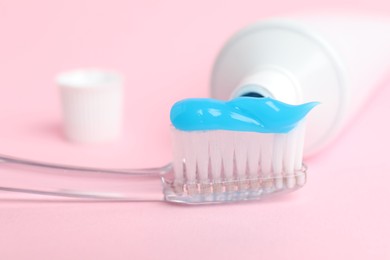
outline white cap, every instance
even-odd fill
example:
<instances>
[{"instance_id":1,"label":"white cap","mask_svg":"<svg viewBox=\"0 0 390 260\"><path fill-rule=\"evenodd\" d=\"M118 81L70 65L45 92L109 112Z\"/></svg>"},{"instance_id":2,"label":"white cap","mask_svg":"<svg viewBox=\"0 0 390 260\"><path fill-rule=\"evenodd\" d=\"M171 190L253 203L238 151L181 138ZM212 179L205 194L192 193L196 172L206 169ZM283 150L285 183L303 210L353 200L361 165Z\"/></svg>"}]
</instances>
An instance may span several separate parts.
<instances>
[{"instance_id":1,"label":"white cap","mask_svg":"<svg viewBox=\"0 0 390 260\"><path fill-rule=\"evenodd\" d=\"M57 83L60 87L62 106L64 133L68 140L75 142L89 143L100 142L108 142L113 141L119 137L122 131L123 119L123 77L118 73L96 69L79 69L60 74L57 78Z\"/></svg>"}]
</instances>

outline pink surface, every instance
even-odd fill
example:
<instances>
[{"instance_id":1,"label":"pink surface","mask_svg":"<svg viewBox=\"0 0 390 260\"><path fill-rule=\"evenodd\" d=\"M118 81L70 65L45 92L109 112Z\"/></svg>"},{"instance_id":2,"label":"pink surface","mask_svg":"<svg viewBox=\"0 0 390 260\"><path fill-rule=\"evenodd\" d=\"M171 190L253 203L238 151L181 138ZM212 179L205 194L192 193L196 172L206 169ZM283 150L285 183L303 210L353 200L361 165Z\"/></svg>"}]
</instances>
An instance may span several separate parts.
<instances>
[{"instance_id":1,"label":"pink surface","mask_svg":"<svg viewBox=\"0 0 390 260\"><path fill-rule=\"evenodd\" d=\"M67 1L13 1L0 1L1 62L0 113L0 135L1 153L45 161L92 166L117 167L140 167L165 164L170 158L169 122L168 117L170 105L177 99L193 96L206 96L210 70L215 55L229 35L246 24L271 15L312 8L355 8L390 14L390 5L388 1L291 1L165 1L149 0L140 2L83 0ZM0 259L253 259L390 259L390 210L389 203L390 163L388 154L390 125L385 119L390 107L390 91L387 81L353 125L328 149L308 162L310 168L308 184L298 192L268 201L222 206L183 207L161 203L105 203L47 202L43 203L0 201ZM124 73L127 79L126 134L121 142L104 146L75 145L66 142L61 133L59 101L53 78L58 71L91 65L116 69ZM143 116L137 118L135 109L144 111Z\"/></svg>"}]
</instances>

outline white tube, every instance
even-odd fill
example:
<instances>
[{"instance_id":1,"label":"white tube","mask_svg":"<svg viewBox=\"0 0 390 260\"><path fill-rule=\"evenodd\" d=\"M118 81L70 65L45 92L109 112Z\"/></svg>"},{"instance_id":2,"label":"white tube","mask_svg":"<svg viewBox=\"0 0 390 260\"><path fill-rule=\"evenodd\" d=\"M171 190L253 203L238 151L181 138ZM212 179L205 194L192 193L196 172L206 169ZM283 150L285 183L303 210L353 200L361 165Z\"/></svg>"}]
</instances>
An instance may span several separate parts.
<instances>
[{"instance_id":1,"label":"white tube","mask_svg":"<svg viewBox=\"0 0 390 260\"><path fill-rule=\"evenodd\" d=\"M282 101L293 104L312 101L318 101L322 103L309 115L305 145L305 156L310 155L318 151L329 143L340 131L361 106L373 88L384 76L390 65L390 19L373 16L342 14L335 15L313 14L286 18L267 20L248 27L240 31L229 40L220 53L217 59L213 70L211 84L211 96L220 99L227 99L238 96L258 94L264 96L269 96Z\"/></svg>"}]
</instances>

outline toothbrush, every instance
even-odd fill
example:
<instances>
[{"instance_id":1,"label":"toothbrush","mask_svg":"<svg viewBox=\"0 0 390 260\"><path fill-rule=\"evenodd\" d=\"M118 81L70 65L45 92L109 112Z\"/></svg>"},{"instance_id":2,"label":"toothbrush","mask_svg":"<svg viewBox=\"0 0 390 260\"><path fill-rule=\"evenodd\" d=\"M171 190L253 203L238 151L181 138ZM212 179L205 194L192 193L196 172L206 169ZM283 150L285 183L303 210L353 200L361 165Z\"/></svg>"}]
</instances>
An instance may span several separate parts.
<instances>
[{"instance_id":1,"label":"toothbrush","mask_svg":"<svg viewBox=\"0 0 390 260\"><path fill-rule=\"evenodd\" d=\"M171 113L173 144L173 162L163 167L137 170L119 170L64 166L28 161L0 155L0 190L33 194L99 200L130 201L164 201L188 204L219 203L259 199L272 193L296 190L305 184L306 169L302 162L304 117L317 104L313 102L296 106L288 105L269 98L238 98L227 102L209 99L190 99L177 102L172 108ZM161 182L164 188L161 194Z\"/></svg>"}]
</instances>

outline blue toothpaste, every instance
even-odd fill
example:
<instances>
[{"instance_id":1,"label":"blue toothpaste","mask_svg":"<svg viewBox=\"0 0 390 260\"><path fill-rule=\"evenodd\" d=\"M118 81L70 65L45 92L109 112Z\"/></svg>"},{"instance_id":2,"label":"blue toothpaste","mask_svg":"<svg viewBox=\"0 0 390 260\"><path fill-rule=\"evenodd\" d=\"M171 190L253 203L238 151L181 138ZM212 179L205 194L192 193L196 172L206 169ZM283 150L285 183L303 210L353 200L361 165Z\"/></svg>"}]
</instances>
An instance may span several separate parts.
<instances>
[{"instance_id":1,"label":"blue toothpaste","mask_svg":"<svg viewBox=\"0 0 390 260\"><path fill-rule=\"evenodd\" d=\"M287 133L295 127L310 111L314 107L320 103L312 102L299 105L291 105L269 98L238 97L229 101L223 101L207 98L200 98L186 99L175 103L171 109L170 118L174 128L184 131L226 130L250 132L271 133Z\"/></svg>"}]
</instances>

